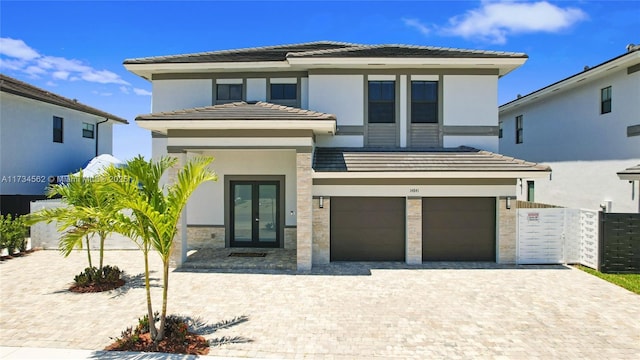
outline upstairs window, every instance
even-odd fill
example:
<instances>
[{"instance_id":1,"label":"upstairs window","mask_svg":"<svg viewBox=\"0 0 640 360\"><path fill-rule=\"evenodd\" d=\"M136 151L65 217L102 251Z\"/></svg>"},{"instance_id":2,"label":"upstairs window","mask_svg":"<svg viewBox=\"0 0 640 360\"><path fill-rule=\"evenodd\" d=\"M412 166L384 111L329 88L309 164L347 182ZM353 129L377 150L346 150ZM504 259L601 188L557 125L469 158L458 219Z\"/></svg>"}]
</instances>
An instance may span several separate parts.
<instances>
[{"instance_id":1,"label":"upstairs window","mask_svg":"<svg viewBox=\"0 0 640 360\"><path fill-rule=\"evenodd\" d=\"M516 132L516 144L520 144L523 143L523 117L522 115L518 115L515 119L516 127L515 126Z\"/></svg>"},{"instance_id":2,"label":"upstairs window","mask_svg":"<svg viewBox=\"0 0 640 360\"><path fill-rule=\"evenodd\" d=\"M501 121L499 121L498 126L498 136L499 138L503 138L503 122Z\"/></svg>"},{"instance_id":3,"label":"upstairs window","mask_svg":"<svg viewBox=\"0 0 640 360\"><path fill-rule=\"evenodd\" d=\"M242 84L217 84L216 89L216 99L218 103L232 102L237 101L242 101Z\"/></svg>"},{"instance_id":4,"label":"upstairs window","mask_svg":"<svg viewBox=\"0 0 640 360\"><path fill-rule=\"evenodd\" d=\"M83 123L83 127L82 134L84 138L88 138L93 139L94 137L94 125L92 124L87 123Z\"/></svg>"},{"instance_id":5,"label":"upstairs window","mask_svg":"<svg viewBox=\"0 0 640 360\"><path fill-rule=\"evenodd\" d=\"M395 123L395 81L369 81L368 86L368 123Z\"/></svg>"},{"instance_id":6,"label":"upstairs window","mask_svg":"<svg viewBox=\"0 0 640 360\"><path fill-rule=\"evenodd\" d=\"M63 118L55 116L53 116L53 142L62 143L63 143Z\"/></svg>"},{"instance_id":7,"label":"upstairs window","mask_svg":"<svg viewBox=\"0 0 640 360\"><path fill-rule=\"evenodd\" d=\"M297 100L297 84L293 83L294 84L276 84L270 84L270 98L273 100Z\"/></svg>"},{"instance_id":8,"label":"upstairs window","mask_svg":"<svg viewBox=\"0 0 640 360\"><path fill-rule=\"evenodd\" d=\"M411 123L438 123L438 82L434 81L411 81Z\"/></svg>"},{"instance_id":9,"label":"upstairs window","mask_svg":"<svg viewBox=\"0 0 640 360\"><path fill-rule=\"evenodd\" d=\"M610 113L612 109L611 103L612 99L612 91L611 86L609 86L602 89L601 90L601 114L603 114Z\"/></svg>"},{"instance_id":10,"label":"upstairs window","mask_svg":"<svg viewBox=\"0 0 640 360\"><path fill-rule=\"evenodd\" d=\"M535 185L534 181L527 181L527 201L530 202L534 202L535 196Z\"/></svg>"}]
</instances>

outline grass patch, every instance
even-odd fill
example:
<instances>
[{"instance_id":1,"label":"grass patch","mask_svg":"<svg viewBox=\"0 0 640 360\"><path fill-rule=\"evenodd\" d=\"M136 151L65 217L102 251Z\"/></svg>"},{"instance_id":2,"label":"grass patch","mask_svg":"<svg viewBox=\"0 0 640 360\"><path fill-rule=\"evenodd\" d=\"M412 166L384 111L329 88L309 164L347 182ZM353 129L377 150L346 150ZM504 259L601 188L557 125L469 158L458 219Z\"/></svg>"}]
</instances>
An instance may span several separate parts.
<instances>
[{"instance_id":1,"label":"grass patch","mask_svg":"<svg viewBox=\"0 0 640 360\"><path fill-rule=\"evenodd\" d=\"M596 276L605 280L611 283L615 284L635 293L640 295L640 274L608 274L602 273L590 268L580 265L576 265L575 267L592 275Z\"/></svg>"}]
</instances>

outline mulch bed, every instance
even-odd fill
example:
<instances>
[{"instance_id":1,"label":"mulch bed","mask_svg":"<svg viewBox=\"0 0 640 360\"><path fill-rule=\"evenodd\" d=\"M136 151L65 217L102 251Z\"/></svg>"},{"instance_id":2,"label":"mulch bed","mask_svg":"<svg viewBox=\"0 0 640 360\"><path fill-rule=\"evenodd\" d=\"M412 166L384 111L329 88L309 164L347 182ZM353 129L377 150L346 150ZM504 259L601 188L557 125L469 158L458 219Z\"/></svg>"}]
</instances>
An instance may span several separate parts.
<instances>
[{"instance_id":1,"label":"mulch bed","mask_svg":"<svg viewBox=\"0 0 640 360\"><path fill-rule=\"evenodd\" d=\"M199 335L187 332L184 341L177 337L172 338L166 337L155 345L152 340L149 333L144 333L139 336L138 341L134 342L129 341L125 342L115 342L106 347L105 350L110 351L123 351L146 352L158 352L179 354L200 355L207 355L209 352L209 345L206 339Z\"/></svg>"},{"instance_id":2,"label":"mulch bed","mask_svg":"<svg viewBox=\"0 0 640 360\"><path fill-rule=\"evenodd\" d=\"M72 292L79 293L89 293L102 292L112 290L117 288L125 284L125 281L122 279L117 280L119 281L113 282L93 283L82 286L74 284L68 289Z\"/></svg>"}]
</instances>

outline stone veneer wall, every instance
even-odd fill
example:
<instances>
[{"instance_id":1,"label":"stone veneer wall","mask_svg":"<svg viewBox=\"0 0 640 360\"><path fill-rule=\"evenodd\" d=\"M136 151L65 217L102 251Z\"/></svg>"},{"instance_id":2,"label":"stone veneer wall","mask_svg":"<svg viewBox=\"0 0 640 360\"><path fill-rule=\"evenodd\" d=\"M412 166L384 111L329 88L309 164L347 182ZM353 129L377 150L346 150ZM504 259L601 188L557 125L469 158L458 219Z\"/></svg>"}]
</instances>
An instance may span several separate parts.
<instances>
[{"instance_id":1,"label":"stone veneer wall","mask_svg":"<svg viewBox=\"0 0 640 360\"><path fill-rule=\"evenodd\" d=\"M308 152L296 152L296 159L297 209L297 270L310 270L312 265L312 167L312 155L310 151Z\"/></svg>"},{"instance_id":2,"label":"stone veneer wall","mask_svg":"<svg viewBox=\"0 0 640 360\"><path fill-rule=\"evenodd\" d=\"M297 247L297 228L295 227L285 227L284 232L284 248L287 249L296 249Z\"/></svg>"},{"instance_id":3,"label":"stone veneer wall","mask_svg":"<svg viewBox=\"0 0 640 360\"><path fill-rule=\"evenodd\" d=\"M500 197L498 203L498 257L497 262L503 264L512 264L516 263L516 246L517 242L516 223L516 214L517 208L515 199L511 199L511 209L506 209L506 198Z\"/></svg>"},{"instance_id":4,"label":"stone veneer wall","mask_svg":"<svg viewBox=\"0 0 640 360\"><path fill-rule=\"evenodd\" d=\"M422 198L418 197L409 197L406 201L406 250L405 260L407 264L422 264Z\"/></svg>"},{"instance_id":5,"label":"stone veneer wall","mask_svg":"<svg viewBox=\"0 0 640 360\"><path fill-rule=\"evenodd\" d=\"M187 234L188 238L188 250L207 248L212 249L221 248L225 248L225 226L199 226L188 226Z\"/></svg>"},{"instance_id":6,"label":"stone veneer wall","mask_svg":"<svg viewBox=\"0 0 640 360\"><path fill-rule=\"evenodd\" d=\"M313 244L312 248L313 252L312 259L314 264L328 264L330 261L330 197L323 197L323 209L319 208L319 198L313 199Z\"/></svg>"}]
</instances>

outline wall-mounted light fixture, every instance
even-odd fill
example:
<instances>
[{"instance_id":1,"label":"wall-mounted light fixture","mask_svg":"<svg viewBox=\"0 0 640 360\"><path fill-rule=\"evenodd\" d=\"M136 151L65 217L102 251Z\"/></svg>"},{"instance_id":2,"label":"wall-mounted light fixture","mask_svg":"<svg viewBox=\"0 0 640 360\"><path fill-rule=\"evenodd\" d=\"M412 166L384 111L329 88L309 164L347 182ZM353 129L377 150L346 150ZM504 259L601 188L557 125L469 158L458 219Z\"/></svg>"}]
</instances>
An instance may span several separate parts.
<instances>
[{"instance_id":1,"label":"wall-mounted light fixture","mask_svg":"<svg viewBox=\"0 0 640 360\"><path fill-rule=\"evenodd\" d=\"M323 196L320 196L319 199L319 208L324 208L324 200Z\"/></svg>"},{"instance_id":2,"label":"wall-mounted light fixture","mask_svg":"<svg viewBox=\"0 0 640 360\"><path fill-rule=\"evenodd\" d=\"M511 209L511 197L507 197L506 200L506 209Z\"/></svg>"}]
</instances>

